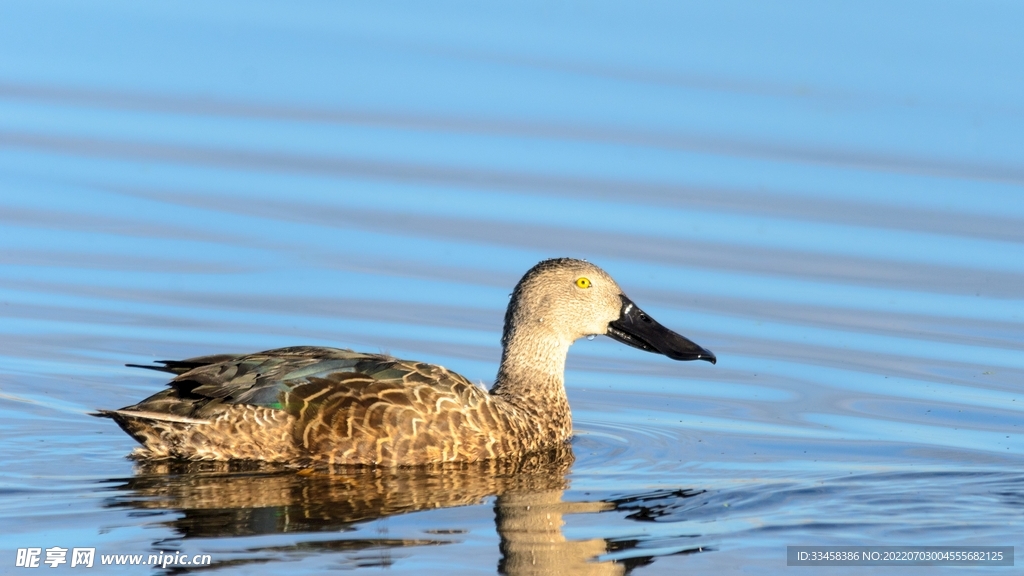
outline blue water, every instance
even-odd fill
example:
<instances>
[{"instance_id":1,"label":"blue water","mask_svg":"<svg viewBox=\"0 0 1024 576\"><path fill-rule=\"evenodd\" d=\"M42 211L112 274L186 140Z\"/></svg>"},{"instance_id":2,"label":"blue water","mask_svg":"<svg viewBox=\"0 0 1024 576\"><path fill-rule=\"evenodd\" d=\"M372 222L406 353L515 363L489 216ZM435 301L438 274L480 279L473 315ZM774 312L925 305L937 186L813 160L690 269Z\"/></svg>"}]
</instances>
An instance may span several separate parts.
<instances>
[{"instance_id":1,"label":"blue water","mask_svg":"<svg viewBox=\"0 0 1024 576\"><path fill-rule=\"evenodd\" d=\"M1024 545L1024 74L1024 8L1015 3L606 3L430 4L50 2L9 2L0 7L0 472L0 573L14 572L18 547L96 547L96 572L162 572L159 568L99 566L99 554L209 553L219 574L354 569L372 572L672 574L715 571L784 572L786 545ZM530 265L558 255L599 263L652 316L717 353L719 364L678 363L600 338L573 346L566 376L576 431L570 457L532 469L305 475L259 467L144 465L125 458L135 444L112 423L86 413L130 404L161 389L165 379L123 364L305 344L356 348L441 364L487 386L498 368L500 326L511 288ZM830 572L858 574L890 568L833 568Z\"/></svg>"}]
</instances>

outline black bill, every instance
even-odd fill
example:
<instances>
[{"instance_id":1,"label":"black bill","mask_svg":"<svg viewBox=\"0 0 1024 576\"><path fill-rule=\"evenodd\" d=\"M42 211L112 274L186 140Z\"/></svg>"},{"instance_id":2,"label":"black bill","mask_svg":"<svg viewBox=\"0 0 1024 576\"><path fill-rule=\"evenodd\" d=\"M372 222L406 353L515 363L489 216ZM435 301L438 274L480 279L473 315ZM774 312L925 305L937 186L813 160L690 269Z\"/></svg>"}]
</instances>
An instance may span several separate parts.
<instances>
[{"instance_id":1,"label":"black bill","mask_svg":"<svg viewBox=\"0 0 1024 576\"><path fill-rule=\"evenodd\" d=\"M713 353L675 332L664 327L641 310L626 295L621 295L623 306L619 319L610 323L607 332L607 336L636 348L664 355L675 360L705 360L716 364L716 358Z\"/></svg>"}]
</instances>

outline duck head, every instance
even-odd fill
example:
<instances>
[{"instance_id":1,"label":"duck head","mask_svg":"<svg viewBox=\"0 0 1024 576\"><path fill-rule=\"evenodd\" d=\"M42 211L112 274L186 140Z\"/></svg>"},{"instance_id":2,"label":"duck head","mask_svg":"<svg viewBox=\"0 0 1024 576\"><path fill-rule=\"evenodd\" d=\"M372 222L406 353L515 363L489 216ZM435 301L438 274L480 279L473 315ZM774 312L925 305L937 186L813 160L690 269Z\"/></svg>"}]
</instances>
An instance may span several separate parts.
<instances>
[{"instance_id":1,"label":"duck head","mask_svg":"<svg viewBox=\"0 0 1024 576\"><path fill-rule=\"evenodd\" d=\"M716 358L712 352L658 323L626 296L614 280L599 267L582 260L562 258L542 261L527 272L514 289L506 316L502 342L507 345L517 332L528 325L531 333L541 332L567 346L577 339L594 334L602 334L635 348L664 355L675 360L705 360L715 364Z\"/></svg>"}]
</instances>

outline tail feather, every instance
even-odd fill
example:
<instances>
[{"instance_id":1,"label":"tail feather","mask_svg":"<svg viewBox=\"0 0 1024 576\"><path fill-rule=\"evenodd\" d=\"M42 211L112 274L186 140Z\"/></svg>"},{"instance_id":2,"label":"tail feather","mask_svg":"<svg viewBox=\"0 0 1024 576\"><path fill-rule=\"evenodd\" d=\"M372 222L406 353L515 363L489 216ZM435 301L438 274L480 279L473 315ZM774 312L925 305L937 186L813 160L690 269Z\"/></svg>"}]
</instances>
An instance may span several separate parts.
<instances>
[{"instance_id":1,"label":"tail feather","mask_svg":"<svg viewBox=\"0 0 1024 576\"><path fill-rule=\"evenodd\" d=\"M154 365L126 364L126 366L171 373L179 375L200 367L236 359L240 355L234 354L221 354L194 358L183 360L159 360L154 362L162 365Z\"/></svg>"},{"instance_id":2,"label":"tail feather","mask_svg":"<svg viewBox=\"0 0 1024 576\"><path fill-rule=\"evenodd\" d=\"M128 410L98 410L94 413L90 413L91 416L112 418L116 420L125 419L137 419L153 421L178 423L183 424L211 424L210 420L192 418L165 413Z\"/></svg>"},{"instance_id":3,"label":"tail feather","mask_svg":"<svg viewBox=\"0 0 1024 576\"><path fill-rule=\"evenodd\" d=\"M166 372L179 373L175 368L170 367L171 361L154 361L163 364L162 366L154 365L148 365L134 364L128 363L124 365L127 367L131 367L157 371Z\"/></svg>"}]
</instances>

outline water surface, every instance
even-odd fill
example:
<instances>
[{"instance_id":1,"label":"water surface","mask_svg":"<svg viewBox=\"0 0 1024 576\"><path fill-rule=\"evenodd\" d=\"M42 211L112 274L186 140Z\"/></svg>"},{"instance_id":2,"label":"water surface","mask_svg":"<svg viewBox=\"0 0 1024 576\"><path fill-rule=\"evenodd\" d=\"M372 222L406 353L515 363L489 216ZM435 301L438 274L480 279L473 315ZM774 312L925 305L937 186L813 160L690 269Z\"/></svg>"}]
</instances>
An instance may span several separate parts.
<instances>
[{"instance_id":1,"label":"water surface","mask_svg":"<svg viewBox=\"0 0 1024 576\"><path fill-rule=\"evenodd\" d=\"M527 5L497 9L469 4L356 6L265 4L8 3L0 17L0 411L0 571L13 570L18 547L95 547L98 554L209 553L219 574L354 569L372 572L672 574L716 570L785 571L786 545L1024 545L1024 354L1024 87L1021 7L1008 4L891 4ZM254 465L143 464L126 459L134 443L111 422L86 413L130 404L161 389L164 378L123 364L303 344L346 347L438 363L489 386L498 365L500 325L512 286L534 262L557 255L584 258L603 266L650 315L717 353L719 364L674 362L600 338L573 346L566 381L577 432L569 451L507 466L304 474ZM153 568L97 566L96 571L144 572Z\"/></svg>"}]
</instances>

